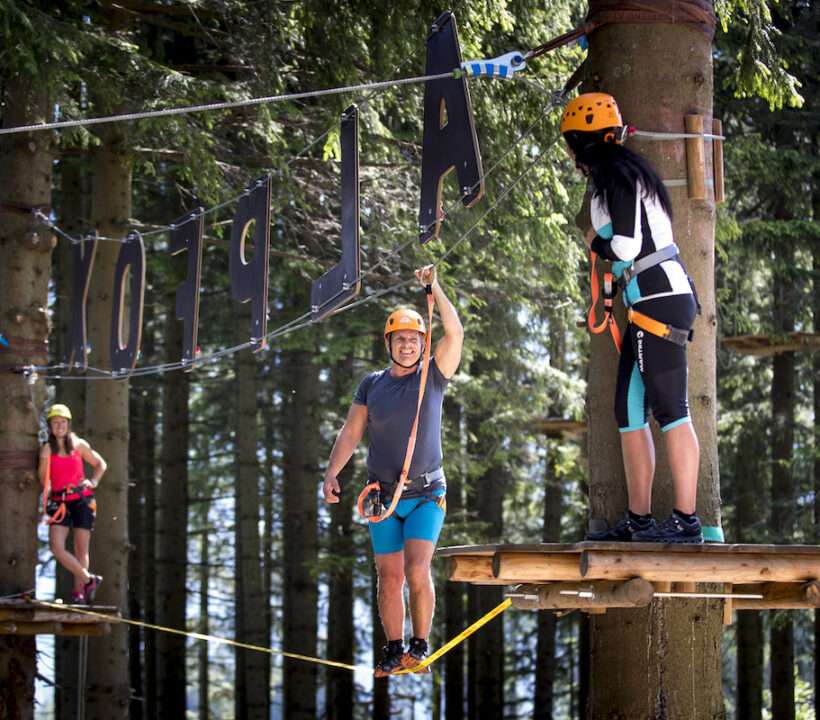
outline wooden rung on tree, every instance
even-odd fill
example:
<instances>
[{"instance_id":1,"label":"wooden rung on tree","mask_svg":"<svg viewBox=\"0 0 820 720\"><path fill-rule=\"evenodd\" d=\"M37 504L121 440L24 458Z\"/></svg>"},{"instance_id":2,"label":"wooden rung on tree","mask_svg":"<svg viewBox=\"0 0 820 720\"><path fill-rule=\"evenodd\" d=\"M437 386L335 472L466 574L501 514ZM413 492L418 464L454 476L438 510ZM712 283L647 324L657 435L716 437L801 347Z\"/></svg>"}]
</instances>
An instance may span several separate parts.
<instances>
[{"instance_id":1,"label":"wooden rung on tree","mask_svg":"<svg viewBox=\"0 0 820 720\"><path fill-rule=\"evenodd\" d=\"M754 335L746 335L723 338L723 345L728 349L741 354L757 356L771 356L786 352L815 352L820 351L820 333L793 332L783 335L774 336Z\"/></svg>"}]
</instances>

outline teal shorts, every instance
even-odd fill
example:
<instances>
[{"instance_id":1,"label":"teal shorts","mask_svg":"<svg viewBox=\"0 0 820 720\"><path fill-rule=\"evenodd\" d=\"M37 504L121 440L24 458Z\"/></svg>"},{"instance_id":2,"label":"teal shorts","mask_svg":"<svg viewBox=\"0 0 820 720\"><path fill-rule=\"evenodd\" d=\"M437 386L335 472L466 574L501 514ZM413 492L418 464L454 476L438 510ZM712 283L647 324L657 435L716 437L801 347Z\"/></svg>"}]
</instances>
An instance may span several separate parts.
<instances>
[{"instance_id":1,"label":"teal shorts","mask_svg":"<svg viewBox=\"0 0 820 720\"><path fill-rule=\"evenodd\" d=\"M381 522L368 524L374 554L387 554L401 551L406 540L416 539L429 541L436 545L446 515L443 491L438 501L422 497L399 500L393 515Z\"/></svg>"}]
</instances>

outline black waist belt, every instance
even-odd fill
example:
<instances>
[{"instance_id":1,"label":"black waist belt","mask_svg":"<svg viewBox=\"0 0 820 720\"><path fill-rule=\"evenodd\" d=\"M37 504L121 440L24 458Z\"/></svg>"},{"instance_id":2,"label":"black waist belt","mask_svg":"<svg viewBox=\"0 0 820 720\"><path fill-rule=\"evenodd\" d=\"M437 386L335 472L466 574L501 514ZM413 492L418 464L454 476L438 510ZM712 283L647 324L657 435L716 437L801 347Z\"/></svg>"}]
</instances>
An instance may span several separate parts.
<instances>
[{"instance_id":1,"label":"black waist belt","mask_svg":"<svg viewBox=\"0 0 820 720\"><path fill-rule=\"evenodd\" d=\"M410 479L405 486L404 493L413 493L428 494L433 491L446 487L445 476L443 468L439 468L432 470ZM397 483L392 483L389 486L381 482L381 494L386 497L391 498Z\"/></svg>"}]
</instances>

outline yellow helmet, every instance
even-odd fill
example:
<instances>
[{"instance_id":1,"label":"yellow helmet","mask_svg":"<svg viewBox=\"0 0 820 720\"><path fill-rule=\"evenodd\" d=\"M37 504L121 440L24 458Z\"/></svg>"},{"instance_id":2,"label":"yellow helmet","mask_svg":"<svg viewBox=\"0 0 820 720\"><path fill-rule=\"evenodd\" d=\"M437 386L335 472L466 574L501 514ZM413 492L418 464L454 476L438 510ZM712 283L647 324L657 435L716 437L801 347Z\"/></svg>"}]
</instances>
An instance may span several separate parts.
<instances>
[{"instance_id":1,"label":"yellow helmet","mask_svg":"<svg viewBox=\"0 0 820 720\"><path fill-rule=\"evenodd\" d=\"M71 421L72 417L71 412L67 405L61 404L53 404L50 408L45 419L50 420L55 417L61 417Z\"/></svg>"},{"instance_id":2,"label":"yellow helmet","mask_svg":"<svg viewBox=\"0 0 820 720\"><path fill-rule=\"evenodd\" d=\"M597 132L613 128L623 128L623 121L617 103L611 95L604 93L586 93L579 96L567 104L561 120L560 133L573 132ZM623 133L614 132L604 135L604 141L620 143L623 139Z\"/></svg>"},{"instance_id":3,"label":"yellow helmet","mask_svg":"<svg viewBox=\"0 0 820 720\"><path fill-rule=\"evenodd\" d=\"M414 310L406 308L400 308L389 315L386 321L384 332L385 340L391 333L403 330L414 330L426 335L426 329L424 321L420 314Z\"/></svg>"}]
</instances>

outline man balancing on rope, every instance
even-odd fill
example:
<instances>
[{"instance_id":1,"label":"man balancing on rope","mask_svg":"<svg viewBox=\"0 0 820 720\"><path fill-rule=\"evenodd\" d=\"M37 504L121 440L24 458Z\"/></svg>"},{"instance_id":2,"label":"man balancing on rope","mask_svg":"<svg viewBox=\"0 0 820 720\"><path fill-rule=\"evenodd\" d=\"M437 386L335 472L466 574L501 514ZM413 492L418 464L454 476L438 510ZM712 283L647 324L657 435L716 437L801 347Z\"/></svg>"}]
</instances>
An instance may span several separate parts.
<instances>
[{"instance_id":1,"label":"man balancing on rope","mask_svg":"<svg viewBox=\"0 0 820 720\"><path fill-rule=\"evenodd\" d=\"M388 643L374 672L381 678L398 670L417 666L425 658L435 602L435 593L431 575L431 561L444 520L446 484L442 466L441 419L444 392L460 361L464 332L456 310L439 285L433 265L415 271L416 277L433 297L445 332L434 348L425 374L423 355L429 329L417 311L401 308L388 316L384 332L390 367L367 375L357 389L346 420L332 449L323 485L324 498L329 503L339 502L340 485L337 477L353 453L367 428L369 438L368 473L371 482L379 484L381 504L392 504L397 487L401 494L392 513L370 518L368 523L378 576L378 602L380 615ZM406 654L403 641L405 613L403 587L407 579L413 635ZM407 479L401 492L399 479L405 469ZM416 415L421 387L423 393L421 411ZM417 433L412 432L417 418Z\"/></svg>"}]
</instances>

